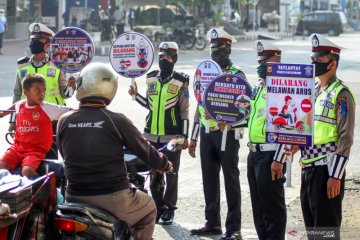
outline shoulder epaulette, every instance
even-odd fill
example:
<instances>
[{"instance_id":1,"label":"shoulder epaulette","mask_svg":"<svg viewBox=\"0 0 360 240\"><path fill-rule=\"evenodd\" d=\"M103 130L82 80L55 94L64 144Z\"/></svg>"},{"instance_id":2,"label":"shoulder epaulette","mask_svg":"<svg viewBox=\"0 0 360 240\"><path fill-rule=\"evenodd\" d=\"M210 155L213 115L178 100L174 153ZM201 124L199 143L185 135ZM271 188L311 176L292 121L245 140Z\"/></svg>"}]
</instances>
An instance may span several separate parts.
<instances>
[{"instance_id":1,"label":"shoulder epaulette","mask_svg":"<svg viewBox=\"0 0 360 240\"><path fill-rule=\"evenodd\" d=\"M175 72L174 70L173 77L174 78L184 83L189 83L189 75L186 74L182 72Z\"/></svg>"},{"instance_id":2,"label":"shoulder epaulette","mask_svg":"<svg viewBox=\"0 0 360 240\"><path fill-rule=\"evenodd\" d=\"M157 70L155 70L147 74L147 78L152 77L156 77L158 75L159 71Z\"/></svg>"},{"instance_id":3,"label":"shoulder epaulette","mask_svg":"<svg viewBox=\"0 0 360 240\"><path fill-rule=\"evenodd\" d=\"M18 65L21 64L23 64L29 62L30 58L26 56L22 57L17 60Z\"/></svg>"}]
</instances>

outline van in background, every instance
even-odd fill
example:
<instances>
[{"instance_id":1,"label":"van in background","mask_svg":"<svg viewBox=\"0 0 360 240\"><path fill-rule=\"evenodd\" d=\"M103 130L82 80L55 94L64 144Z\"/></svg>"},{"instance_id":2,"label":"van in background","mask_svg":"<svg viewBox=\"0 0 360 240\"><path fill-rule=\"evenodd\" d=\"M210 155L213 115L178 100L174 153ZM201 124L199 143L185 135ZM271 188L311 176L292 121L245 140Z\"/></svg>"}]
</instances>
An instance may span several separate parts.
<instances>
[{"instance_id":1,"label":"van in background","mask_svg":"<svg viewBox=\"0 0 360 240\"><path fill-rule=\"evenodd\" d=\"M296 35L309 35L313 33L326 33L330 36L337 36L343 32L346 24L347 24L347 20L344 13L339 11L340 12L330 11L315 11L317 12L306 13L303 17L299 22L297 26Z\"/></svg>"}]
</instances>

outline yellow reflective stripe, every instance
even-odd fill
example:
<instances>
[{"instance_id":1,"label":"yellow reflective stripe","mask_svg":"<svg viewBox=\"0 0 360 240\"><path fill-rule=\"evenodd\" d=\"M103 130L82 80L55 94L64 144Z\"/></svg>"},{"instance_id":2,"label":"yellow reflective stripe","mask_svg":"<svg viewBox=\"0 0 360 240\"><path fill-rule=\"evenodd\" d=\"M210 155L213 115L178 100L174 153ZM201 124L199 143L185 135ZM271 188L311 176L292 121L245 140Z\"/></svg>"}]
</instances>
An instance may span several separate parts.
<instances>
[{"instance_id":1,"label":"yellow reflective stripe","mask_svg":"<svg viewBox=\"0 0 360 240\"><path fill-rule=\"evenodd\" d=\"M175 116L175 108L173 108L171 109L171 113L172 121L174 126L177 126L177 124Z\"/></svg>"}]
</instances>

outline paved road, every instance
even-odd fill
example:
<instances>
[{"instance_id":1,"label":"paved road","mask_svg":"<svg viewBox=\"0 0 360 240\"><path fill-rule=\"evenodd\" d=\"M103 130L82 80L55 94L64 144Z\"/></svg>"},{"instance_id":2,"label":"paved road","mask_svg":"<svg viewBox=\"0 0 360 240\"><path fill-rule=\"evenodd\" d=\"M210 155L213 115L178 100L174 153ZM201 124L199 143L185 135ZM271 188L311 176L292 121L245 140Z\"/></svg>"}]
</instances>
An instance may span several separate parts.
<instances>
[{"instance_id":1,"label":"paved road","mask_svg":"<svg viewBox=\"0 0 360 240\"><path fill-rule=\"evenodd\" d=\"M199 159L192 159L187 152L183 152L179 177L179 209L176 213L175 222L172 226L164 226L158 225L154 234L155 239L210 239L206 238L190 237L189 229L202 225L204 221L204 206L200 165ZM360 67L360 49L358 45L360 38L360 34L355 33L343 35L332 40L348 49L342 52L338 74L339 78L345 81L359 99L360 86L358 65ZM11 104L12 88L16 66L16 59L24 54L24 49L29 42L23 41L7 42L3 49L5 54L0 57L0 90L1 108L5 108ZM240 159L239 165L241 174L240 178L242 191L242 215L243 235L248 239L256 239L256 235L252 221L251 207L247 180L246 175L247 138L241 140ZM127 93L130 80L119 77L119 90L113 102L108 108L127 114L139 129L143 129L146 110L132 100ZM244 69L250 83L254 83L256 79L256 53L253 47L253 42L247 41L242 41L234 44L232 48L232 61ZM301 38L296 39L288 39L276 42L283 50L283 62L300 63L310 63L310 45L308 41ZM176 70L185 72L193 78L194 70L201 61L209 58L209 51L181 50ZM355 140L348 168L347 178L360 178L360 169L357 162L360 156L359 121L359 112L356 113L356 120ZM299 191L299 176L300 170L297 164L293 164L293 187L286 189L286 201L290 207L298 195ZM222 183L222 197L221 201L222 211L222 219L224 220L227 209L223 186ZM0 136L4 136L7 128L7 119L0 119ZM140 77L137 81L140 93L145 93L144 77ZM288 229L298 228L302 223L289 222ZM67 102L70 106L77 107L77 100L73 97ZM94 61L98 61L108 63L108 57L95 57ZM191 117L196 105L194 98L191 97ZM4 151L7 145L4 141L0 141L0 152ZM157 67L156 59L153 69Z\"/></svg>"}]
</instances>

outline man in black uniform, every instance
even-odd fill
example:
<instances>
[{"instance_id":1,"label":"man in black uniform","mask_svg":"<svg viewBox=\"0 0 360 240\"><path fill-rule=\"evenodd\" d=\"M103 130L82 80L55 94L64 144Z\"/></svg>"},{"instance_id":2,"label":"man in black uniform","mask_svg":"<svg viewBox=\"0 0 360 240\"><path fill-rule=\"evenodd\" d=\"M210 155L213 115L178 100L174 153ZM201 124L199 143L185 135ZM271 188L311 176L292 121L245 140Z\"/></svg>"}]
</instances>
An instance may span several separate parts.
<instances>
[{"instance_id":1,"label":"man in black uniform","mask_svg":"<svg viewBox=\"0 0 360 240\"><path fill-rule=\"evenodd\" d=\"M181 135L186 138L181 149L186 149L188 145L188 122L189 102L188 91L189 77L183 73L174 71L174 67L177 61L178 55L178 46L176 42L161 42L159 46L159 65L160 71L156 70L147 74L146 83L147 87L146 98L139 94L136 86L131 86L128 94L136 96L136 101L145 108L149 109L149 113L146 118L146 126L144 130L144 136L154 147L159 148L168 142L176 135ZM172 224L176 208L178 192L178 172L180 165L180 160L181 150L174 152L164 150L164 153L173 164L175 174L166 174L166 185L162 184L163 180L163 176L155 172L152 176L151 193L156 203L158 211L157 222L161 219L164 224Z\"/></svg>"},{"instance_id":2,"label":"man in black uniform","mask_svg":"<svg viewBox=\"0 0 360 240\"><path fill-rule=\"evenodd\" d=\"M191 142L189 146L189 154L194 158L199 132L201 137L200 146L200 153L204 193L206 206L205 211L206 222L204 226L198 229L191 229L191 235L217 235L222 233L221 227L220 210L220 169L222 169L224 176L225 187L228 210L225 226L227 232L219 239L241 239L241 196L238 163L239 159L238 156L240 132L239 125L227 126L228 131L225 151L221 151L222 132L225 128L225 122L218 123L213 120L209 119L205 110L202 106L198 105L195 113L193 130L191 136ZM223 30L218 28L209 29L208 35L210 35L211 58L218 63L224 73L239 75L246 79L245 75L241 69L233 64L229 57L231 52L232 36ZM210 133L205 133L204 127L209 120Z\"/></svg>"},{"instance_id":3,"label":"man in black uniform","mask_svg":"<svg viewBox=\"0 0 360 240\"><path fill-rule=\"evenodd\" d=\"M124 221L134 229L135 239L151 240L155 226L156 207L154 202L150 196L131 187L128 180L126 167L124 161L124 147L136 155L153 168L166 172L172 171L172 164L160 153L146 141L129 119L122 114L109 111L105 108L112 100L117 90L117 78L114 74L104 63L91 63L82 70L77 80L78 90L76 96L80 103L80 108L62 116L58 123L58 141L59 149L65 163L65 172L68 182L65 199L70 202L88 203L102 208L112 213L118 218Z\"/></svg>"},{"instance_id":4,"label":"man in black uniform","mask_svg":"<svg viewBox=\"0 0 360 240\"><path fill-rule=\"evenodd\" d=\"M285 180L282 175L278 178L272 180L271 169L271 165L281 165L279 167L283 167L282 163L273 162L273 160L278 144L266 143L266 85L267 62L280 62L281 58L281 49L265 41L259 40L255 42L258 55L257 60L259 64L257 70L259 78L253 89L251 104L251 113L248 122L249 141L248 146L250 150L247 161L247 174L253 211L254 224L259 238L259 240L281 240L285 239L286 221L286 208L284 194L284 188L283 184Z\"/></svg>"},{"instance_id":5,"label":"man in black uniform","mask_svg":"<svg viewBox=\"0 0 360 240\"><path fill-rule=\"evenodd\" d=\"M346 165L349 159L350 150L353 143L355 122L355 95L336 74L342 48L329 40L320 34L313 34L309 37L312 44L312 51L311 58L312 62L315 66L315 75L318 81L315 86L314 115L314 137L312 146L301 147L301 156L300 163L302 167L301 186L300 198L303 216L305 225L309 239L340 239L340 230L342 218L342 201L344 196ZM290 150L285 148L285 154L292 154L299 150L299 146L292 146ZM280 173L275 171L272 173L277 175Z\"/></svg>"}]
</instances>

